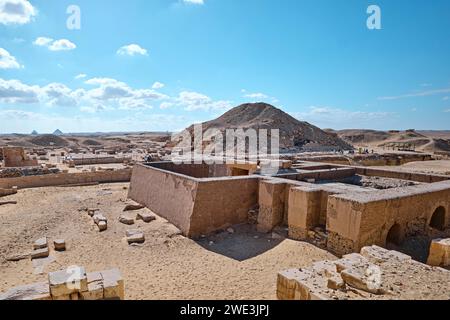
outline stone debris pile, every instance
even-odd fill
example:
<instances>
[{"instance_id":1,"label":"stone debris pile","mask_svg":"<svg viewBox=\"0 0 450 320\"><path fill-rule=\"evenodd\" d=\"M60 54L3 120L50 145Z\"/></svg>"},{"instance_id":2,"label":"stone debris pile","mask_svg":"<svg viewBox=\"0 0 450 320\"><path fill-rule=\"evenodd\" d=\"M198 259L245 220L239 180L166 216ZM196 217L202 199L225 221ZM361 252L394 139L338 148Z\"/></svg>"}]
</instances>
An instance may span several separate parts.
<instances>
[{"instance_id":1,"label":"stone debris pile","mask_svg":"<svg viewBox=\"0 0 450 320\"><path fill-rule=\"evenodd\" d=\"M28 285L15 287L0 295L0 300L124 300L124 281L119 270L114 269L96 272L86 273L85 267L73 266L64 270L48 273L48 281Z\"/></svg>"},{"instance_id":2,"label":"stone debris pile","mask_svg":"<svg viewBox=\"0 0 450 320\"><path fill-rule=\"evenodd\" d=\"M415 298L428 299L449 299L450 271L440 268L434 268L413 260L408 256L399 252L387 250L377 246L370 246L362 249L360 254L355 253L344 255L341 260L316 262L311 267L304 269L290 269L279 273L277 283L277 297L281 300L346 300L353 299L357 300L366 299L413 299L412 294L416 294Z\"/></svg>"}]
</instances>

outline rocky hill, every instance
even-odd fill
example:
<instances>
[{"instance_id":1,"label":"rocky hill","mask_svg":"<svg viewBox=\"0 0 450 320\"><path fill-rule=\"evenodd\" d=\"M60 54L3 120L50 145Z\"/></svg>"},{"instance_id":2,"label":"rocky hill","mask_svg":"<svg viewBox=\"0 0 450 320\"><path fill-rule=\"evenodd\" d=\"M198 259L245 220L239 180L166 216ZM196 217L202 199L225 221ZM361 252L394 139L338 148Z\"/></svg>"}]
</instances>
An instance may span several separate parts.
<instances>
[{"instance_id":1,"label":"rocky hill","mask_svg":"<svg viewBox=\"0 0 450 320\"><path fill-rule=\"evenodd\" d=\"M223 133L227 129L253 129L257 130L262 129L267 129L269 133L271 129L279 129L280 137L280 147L281 151L316 151L345 150L352 149L352 146L337 136L337 134L330 132L326 132L306 122L300 121L279 109L271 105L264 103L249 103L235 107L218 118L202 124L203 133L210 129L217 129ZM194 125L187 129L192 133Z\"/></svg>"}]
</instances>

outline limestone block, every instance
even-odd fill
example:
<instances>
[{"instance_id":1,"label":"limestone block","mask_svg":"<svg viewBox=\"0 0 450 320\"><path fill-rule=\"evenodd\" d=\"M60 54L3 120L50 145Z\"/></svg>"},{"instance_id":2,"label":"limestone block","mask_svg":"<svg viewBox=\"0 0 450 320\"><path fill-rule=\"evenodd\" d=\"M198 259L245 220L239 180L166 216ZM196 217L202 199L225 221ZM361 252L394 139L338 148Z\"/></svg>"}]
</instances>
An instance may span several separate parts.
<instances>
[{"instance_id":1,"label":"limestone block","mask_svg":"<svg viewBox=\"0 0 450 320\"><path fill-rule=\"evenodd\" d=\"M124 281L118 269L113 269L109 270L101 271L101 273L103 280L104 295L104 299L116 299L123 300L125 299L124 292Z\"/></svg>"},{"instance_id":2,"label":"limestone block","mask_svg":"<svg viewBox=\"0 0 450 320\"><path fill-rule=\"evenodd\" d=\"M345 283L351 287L375 294L383 294L386 292L382 287L382 273L380 267L372 264L364 265L343 270L341 273L341 276Z\"/></svg>"},{"instance_id":3,"label":"limestone block","mask_svg":"<svg viewBox=\"0 0 450 320\"><path fill-rule=\"evenodd\" d=\"M80 293L82 299L85 300L100 300L104 299L104 295L103 278L101 272L92 272L87 274L88 290Z\"/></svg>"},{"instance_id":4,"label":"limestone block","mask_svg":"<svg viewBox=\"0 0 450 320\"><path fill-rule=\"evenodd\" d=\"M374 263L380 263L388 261L393 259L406 262L407 261L411 261L412 259L411 257L402 253L395 251L391 251L375 245L371 246L361 248L361 255L365 257Z\"/></svg>"},{"instance_id":5,"label":"limestone block","mask_svg":"<svg viewBox=\"0 0 450 320\"><path fill-rule=\"evenodd\" d=\"M139 233L135 233L128 235L127 234L127 242L130 244L137 243L141 243L145 242L145 236L143 232L137 232ZM128 234L128 230L127 233Z\"/></svg>"},{"instance_id":6,"label":"limestone block","mask_svg":"<svg viewBox=\"0 0 450 320\"><path fill-rule=\"evenodd\" d=\"M75 293L83 292L88 290L87 285L87 276L84 267L74 266L60 271L52 272L48 274L51 295L54 297L58 297Z\"/></svg>"},{"instance_id":7,"label":"limestone block","mask_svg":"<svg viewBox=\"0 0 450 320\"><path fill-rule=\"evenodd\" d=\"M98 225L101 221L106 222L107 222L107 218L105 217L101 214L95 214L93 217L94 222Z\"/></svg>"},{"instance_id":8,"label":"limestone block","mask_svg":"<svg viewBox=\"0 0 450 320\"><path fill-rule=\"evenodd\" d=\"M296 277L300 276L303 272L299 269L289 269L291 270L286 270L278 273L277 280L277 295L278 299L283 300L294 300L295 295Z\"/></svg>"},{"instance_id":9,"label":"limestone block","mask_svg":"<svg viewBox=\"0 0 450 320\"><path fill-rule=\"evenodd\" d=\"M100 231L103 231L107 230L107 222L105 221L101 221L98 223L98 227Z\"/></svg>"},{"instance_id":10,"label":"limestone block","mask_svg":"<svg viewBox=\"0 0 450 320\"><path fill-rule=\"evenodd\" d=\"M54 240L54 247L56 251L65 251L66 249L66 245L65 240L61 239L56 239L58 240Z\"/></svg>"},{"instance_id":11,"label":"limestone block","mask_svg":"<svg viewBox=\"0 0 450 320\"><path fill-rule=\"evenodd\" d=\"M338 276L334 276L328 279L327 286L329 288L335 290L340 290L345 289L346 285L344 281L340 275L336 275Z\"/></svg>"},{"instance_id":12,"label":"limestone block","mask_svg":"<svg viewBox=\"0 0 450 320\"><path fill-rule=\"evenodd\" d=\"M136 220L141 220L147 223L151 222L152 221L156 220L156 217L153 215L149 213L145 212L138 212L136 216Z\"/></svg>"},{"instance_id":13,"label":"limestone block","mask_svg":"<svg viewBox=\"0 0 450 320\"><path fill-rule=\"evenodd\" d=\"M433 240L430 246L429 256L427 262L428 265L435 266L446 267L450 266L450 238L446 239L437 239Z\"/></svg>"},{"instance_id":14,"label":"limestone block","mask_svg":"<svg viewBox=\"0 0 450 320\"><path fill-rule=\"evenodd\" d=\"M34 250L38 249L42 249L48 247L48 241L47 237L43 237L39 239L38 239L34 242L33 247Z\"/></svg>"},{"instance_id":15,"label":"limestone block","mask_svg":"<svg viewBox=\"0 0 450 320\"><path fill-rule=\"evenodd\" d=\"M29 285L20 286L13 288L2 294L0 294L0 300L52 300L50 295L50 291L48 282L43 282L39 283L36 283Z\"/></svg>"},{"instance_id":16,"label":"limestone block","mask_svg":"<svg viewBox=\"0 0 450 320\"><path fill-rule=\"evenodd\" d=\"M338 260L333 263L335 263L337 272L341 272L346 269L349 269L353 267L369 263L368 259L361 255L356 253L351 253L353 254L344 255L343 258Z\"/></svg>"},{"instance_id":17,"label":"limestone block","mask_svg":"<svg viewBox=\"0 0 450 320\"><path fill-rule=\"evenodd\" d=\"M31 257L31 259L34 259L45 258L49 256L49 249L50 248L46 247L42 249L39 249L35 250L30 253Z\"/></svg>"},{"instance_id":18,"label":"limestone block","mask_svg":"<svg viewBox=\"0 0 450 320\"><path fill-rule=\"evenodd\" d=\"M133 225L135 223L134 219L125 215L121 215L120 217L119 215L119 222L127 225Z\"/></svg>"}]
</instances>

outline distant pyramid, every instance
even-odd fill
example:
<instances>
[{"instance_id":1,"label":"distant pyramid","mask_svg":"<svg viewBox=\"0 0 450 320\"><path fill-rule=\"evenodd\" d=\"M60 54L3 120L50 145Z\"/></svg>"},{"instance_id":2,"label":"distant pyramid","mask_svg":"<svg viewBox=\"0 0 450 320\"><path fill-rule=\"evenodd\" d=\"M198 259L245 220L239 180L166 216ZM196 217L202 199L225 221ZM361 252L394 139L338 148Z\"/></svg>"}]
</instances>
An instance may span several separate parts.
<instances>
[{"instance_id":1,"label":"distant pyramid","mask_svg":"<svg viewBox=\"0 0 450 320\"><path fill-rule=\"evenodd\" d=\"M63 132L60 130L58 129L54 131L53 134L54 135L59 136L63 135Z\"/></svg>"},{"instance_id":2,"label":"distant pyramid","mask_svg":"<svg viewBox=\"0 0 450 320\"><path fill-rule=\"evenodd\" d=\"M38 132L35 130L33 130L31 134L32 135L36 136L37 134L38 136Z\"/></svg>"}]
</instances>

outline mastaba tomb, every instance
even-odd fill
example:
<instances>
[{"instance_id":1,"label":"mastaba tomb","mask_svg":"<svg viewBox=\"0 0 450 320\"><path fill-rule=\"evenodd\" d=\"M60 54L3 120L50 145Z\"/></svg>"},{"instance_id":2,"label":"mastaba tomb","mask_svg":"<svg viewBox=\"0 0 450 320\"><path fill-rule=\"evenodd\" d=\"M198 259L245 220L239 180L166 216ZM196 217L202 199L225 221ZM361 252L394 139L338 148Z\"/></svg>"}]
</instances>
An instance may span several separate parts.
<instances>
[{"instance_id":1,"label":"mastaba tomb","mask_svg":"<svg viewBox=\"0 0 450 320\"><path fill-rule=\"evenodd\" d=\"M277 171L267 174L261 163L231 164L176 164L172 162L160 162L135 165L132 174L129 197L176 225L186 236L194 238L219 230L223 230L233 225L247 222L249 212L258 207L257 227L260 232L269 232L278 226L287 226L291 239L317 241L320 245L338 256L358 252L364 247L374 245L385 247L399 244L407 237L420 235L431 239L448 238L450 231L450 176L415 173L303 161L279 161Z\"/></svg>"},{"instance_id":2,"label":"mastaba tomb","mask_svg":"<svg viewBox=\"0 0 450 320\"><path fill-rule=\"evenodd\" d=\"M27 167L38 166L38 162L37 159L32 159L25 154L24 148L20 147L3 147L1 154L3 158L3 167Z\"/></svg>"}]
</instances>

